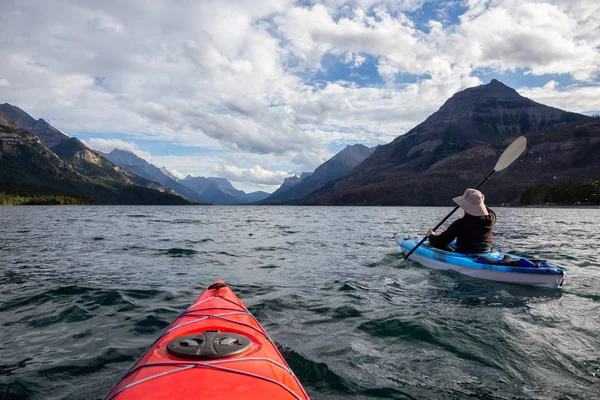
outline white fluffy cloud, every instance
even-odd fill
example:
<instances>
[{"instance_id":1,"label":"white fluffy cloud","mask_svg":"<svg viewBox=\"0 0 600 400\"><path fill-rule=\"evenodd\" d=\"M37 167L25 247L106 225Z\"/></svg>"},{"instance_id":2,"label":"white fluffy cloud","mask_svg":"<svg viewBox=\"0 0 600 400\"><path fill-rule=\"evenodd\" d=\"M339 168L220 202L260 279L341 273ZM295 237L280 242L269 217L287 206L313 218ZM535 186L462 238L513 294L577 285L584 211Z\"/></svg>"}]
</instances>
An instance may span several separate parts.
<instances>
[{"instance_id":1,"label":"white fluffy cloud","mask_svg":"<svg viewBox=\"0 0 600 400\"><path fill-rule=\"evenodd\" d=\"M466 0L459 4L468 8L454 25L443 11L429 16L430 22L417 22L415 16L427 0L324 0L320 2L221 0L170 2L105 2L56 0L51 3L28 0L5 0L0 15L0 35L9 45L0 47L0 101L8 101L72 134L79 132L97 132L95 146L124 145L100 141L102 133L126 133L135 138L151 139L220 151L225 150L236 156L184 157L165 159L169 168L198 175L228 174L257 183L282 179L283 171L309 171L332 155L326 149L332 144L362 142L373 145L390 141L425 119L456 91L483 83L476 72L483 70L499 74L510 72L534 75L559 74L570 77L572 84L519 88L520 93L541 102L579 112L597 110L600 93L597 83L600 71L600 11L596 0ZM323 67L323 55L332 55L354 70L370 62L384 82L359 84L336 79L312 80ZM410 83L397 83L398 76L412 76ZM448 2L448 10L460 3Z\"/></svg>"},{"instance_id":2,"label":"white fluffy cloud","mask_svg":"<svg viewBox=\"0 0 600 400\"><path fill-rule=\"evenodd\" d=\"M457 28L449 43L457 53L456 61L475 67L491 67L500 70L515 70L519 68L525 68L535 75L552 74L571 74L574 79L582 81L591 81L598 78L600 62L600 54L596 43L587 41L589 32L577 30L579 21L552 4L532 2L518 2L506 1L493 7L471 19L466 19ZM598 25L594 26L588 28L598 30Z\"/></svg>"},{"instance_id":3,"label":"white fluffy cloud","mask_svg":"<svg viewBox=\"0 0 600 400\"><path fill-rule=\"evenodd\" d=\"M533 88L525 87L519 88L518 92L522 95L543 104L551 104L556 107L566 110L573 111L577 111L584 110L596 113L600 112L600 85L590 86L574 86L561 90L560 86L554 81L550 81L542 87L537 87Z\"/></svg>"},{"instance_id":4,"label":"white fluffy cloud","mask_svg":"<svg viewBox=\"0 0 600 400\"><path fill-rule=\"evenodd\" d=\"M371 14L357 7L351 15L336 20L331 10L321 4L310 8L293 8L276 19L279 30L288 40L298 56L318 65L323 54L329 52L349 54L354 53L366 53L380 57L379 72L384 78L393 79L399 72L421 76L427 74L431 75L431 80L440 82L455 81L468 77L474 68L493 68L499 71L513 71L518 68L529 69L530 73L537 75L552 73L571 74L576 80L587 81L598 79L600 60L597 35L592 37L592 32L597 32L600 25L598 9L586 9L596 16L569 15L569 6L560 7L556 4L507 0L491 2L469 2L470 12L464 15L459 25L445 28L441 23L433 20L429 21L430 32L419 31L412 20L402 13L392 14L384 7L376 7ZM579 25L581 18L587 23L584 27Z\"/></svg>"},{"instance_id":5,"label":"white fluffy cloud","mask_svg":"<svg viewBox=\"0 0 600 400\"><path fill-rule=\"evenodd\" d=\"M236 182L242 182L249 181L261 185L275 186L280 184L287 177L291 175L291 171L271 171L263 168L257 165L250 168L241 168L229 165L226 165L219 168L219 172L218 175Z\"/></svg>"}]
</instances>

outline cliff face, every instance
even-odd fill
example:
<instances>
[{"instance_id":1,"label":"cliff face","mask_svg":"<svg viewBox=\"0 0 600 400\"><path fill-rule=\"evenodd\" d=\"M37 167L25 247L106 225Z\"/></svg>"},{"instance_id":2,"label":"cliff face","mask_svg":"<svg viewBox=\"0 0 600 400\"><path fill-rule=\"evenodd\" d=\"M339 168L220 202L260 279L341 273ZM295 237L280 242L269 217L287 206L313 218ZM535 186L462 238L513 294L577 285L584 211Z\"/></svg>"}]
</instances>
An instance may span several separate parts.
<instances>
[{"instance_id":1,"label":"cliff face","mask_svg":"<svg viewBox=\"0 0 600 400\"><path fill-rule=\"evenodd\" d=\"M306 202L312 204L431 204L443 201L434 193L422 193L418 190L426 190L420 182L430 168L447 158L485 144L500 146L507 138L533 134L539 131L587 120L587 116L563 111L537 103L520 95L513 89L493 79L489 84L464 90L451 97L439 110L406 134L397 138L391 143L378 147L373 154L345 176L314 194ZM452 178L440 183L451 187L464 184ZM413 182L416 186L409 188L399 182Z\"/></svg>"},{"instance_id":2,"label":"cliff face","mask_svg":"<svg viewBox=\"0 0 600 400\"><path fill-rule=\"evenodd\" d=\"M32 152L37 153L38 157L33 157L30 162L43 169L58 174L63 170L74 173L74 170L68 166L58 157L54 153L43 146L38 137L34 135L24 131L19 128L14 128L10 126L0 124L0 157L8 166L8 163L13 164L15 160L24 159L32 154Z\"/></svg>"},{"instance_id":3,"label":"cliff face","mask_svg":"<svg viewBox=\"0 0 600 400\"><path fill-rule=\"evenodd\" d=\"M17 107L7 103L5 103L0 105L0 112L4 113L5 115L19 127L24 130L35 134L47 148L51 148L60 143L70 138L69 137L50 125L43 119L36 120L24 111Z\"/></svg>"},{"instance_id":4,"label":"cliff face","mask_svg":"<svg viewBox=\"0 0 600 400\"><path fill-rule=\"evenodd\" d=\"M26 197L44 195L70 196L98 204L188 204L187 200L169 193L165 193L165 188L141 178L145 182L140 182L115 169L115 166L92 152L76 139L69 139L56 146L63 146L57 149L65 158L59 157L56 153L44 146L37 136L22 129L0 124L0 191L6 194Z\"/></svg>"},{"instance_id":5,"label":"cliff face","mask_svg":"<svg viewBox=\"0 0 600 400\"><path fill-rule=\"evenodd\" d=\"M0 110L0 125L2 125L13 128L18 128L18 125L17 125L9 118L3 113Z\"/></svg>"},{"instance_id":6,"label":"cliff face","mask_svg":"<svg viewBox=\"0 0 600 400\"><path fill-rule=\"evenodd\" d=\"M58 144L52 150L63 160L70 163L78 172L87 177L94 178L112 179L118 181L129 184L141 184L144 186L152 186L146 181L137 182L134 176L121 168L102 157L97 153L91 150L76 138L71 138Z\"/></svg>"}]
</instances>

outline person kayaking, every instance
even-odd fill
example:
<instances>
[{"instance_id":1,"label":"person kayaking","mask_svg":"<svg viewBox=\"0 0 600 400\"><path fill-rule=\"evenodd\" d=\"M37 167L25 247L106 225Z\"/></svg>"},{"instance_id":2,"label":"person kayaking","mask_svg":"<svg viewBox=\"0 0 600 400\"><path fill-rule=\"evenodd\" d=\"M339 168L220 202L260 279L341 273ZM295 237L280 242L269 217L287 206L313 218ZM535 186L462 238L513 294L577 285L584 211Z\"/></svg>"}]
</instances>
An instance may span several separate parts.
<instances>
[{"instance_id":1,"label":"person kayaking","mask_svg":"<svg viewBox=\"0 0 600 400\"><path fill-rule=\"evenodd\" d=\"M442 233L438 235L430 229L428 231L426 235L431 245L436 248L448 251L454 251L462 253L487 253L492 251L493 245L493 236L492 232L496 221L496 214L484 204L485 197L479 190L468 188L462 196L453 198L453 201L461 207L465 213L463 217L455 221ZM451 248L450 243L456 238L456 248Z\"/></svg>"}]
</instances>

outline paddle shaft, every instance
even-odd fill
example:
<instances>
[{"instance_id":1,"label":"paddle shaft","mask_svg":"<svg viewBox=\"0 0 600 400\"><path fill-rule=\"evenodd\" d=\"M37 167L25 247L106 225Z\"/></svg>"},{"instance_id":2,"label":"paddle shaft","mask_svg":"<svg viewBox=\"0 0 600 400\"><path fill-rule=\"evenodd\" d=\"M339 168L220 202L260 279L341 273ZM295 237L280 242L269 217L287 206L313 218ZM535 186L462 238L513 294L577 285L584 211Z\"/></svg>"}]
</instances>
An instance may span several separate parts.
<instances>
[{"instance_id":1,"label":"paddle shaft","mask_svg":"<svg viewBox=\"0 0 600 400\"><path fill-rule=\"evenodd\" d=\"M460 207L458 205L454 207L454 208L446 217L433 228L433 231L437 230L441 225L447 221L449 217L453 215ZM415 246L403 257L405 260L420 246L427 240L427 236L426 236ZM486 176L485 176L483 180L477 185L475 189L479 189L496 171L497 170L493 170Z\"/></svg>"}]
</instances>

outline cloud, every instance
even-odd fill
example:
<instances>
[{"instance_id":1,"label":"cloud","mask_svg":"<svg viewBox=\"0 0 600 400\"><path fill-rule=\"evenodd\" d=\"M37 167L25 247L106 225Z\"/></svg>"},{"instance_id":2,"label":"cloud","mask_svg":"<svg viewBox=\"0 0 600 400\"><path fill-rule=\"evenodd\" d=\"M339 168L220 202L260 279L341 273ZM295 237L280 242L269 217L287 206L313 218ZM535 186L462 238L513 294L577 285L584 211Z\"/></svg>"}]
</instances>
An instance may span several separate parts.
<instances>
[{"instance_id":1,"label":"cloud","mask_svg":"<svg viewBox=\"0 0 600 400\"><path fill-rule=\"evenodd\" d=\"M101 32L111 32L118 33L124 31L124 26L118 21L111 17L107 15L97 15L88 20L88 24L91 29Z\"/></svg>"},{"instance_id":2,"label":"cloud","mask_svg":"<svg viewBox=\"0 0 600 400\"><path fill-rule=\"evenodd\" d=\"M185 177L186 175L175 169L172 169L168 171L176 177L180 179L186 178Z\"/></svg>"},{"instance_id":3,"label":"cloud","mask_svg":"<svg viewBox=\"0 0 600 400\"><path fill-rule=\"evenodd\" d=\"M51 4L14 0L4 4L0 20L0 36L11 45L0 47L2 100L15 104L33 115L51 120L56 127L76 137L78 132L125 133L130 137L156 140L228 153L193 159L172 158L165 165L186 173L215 176L220 171L239 172L239 178L259 180L260 172L250 173L256 166L274 173L288 170L298 172L310 170L331 156L327 150L333 144L364 142L371 145L389 142L425 119L457 91L483 83L477 74L484 69L502 80L501 73L512 72L526 82L519 91L535 100L578 112L597 110L600 57L600 12L596 1L559 1L469 0L459 3L467 10L452 24L447 12L456 2L442 4L420 0L383 1L379 0L270 1L230 0L184 1L182 8L159 2L148 2L143 7L131 2L76 2L57 0ZM358 75L367 69L377 76L352 82L352 76L336 76L340 65ZM550 74L544 87L533 87L527 79ZM338 61L329 71L322 63L324 55ZM130 149L141 153L131 141ZM426 11L441 6L438 13Z\"/></svg>"},{"instance_id":4,"label":"cloud","mask_svg":"<svg viewBox=\"0 0 600 400\"><path fill-rule=\"evenodd\" d=\"M84 142L89 148L96 150L106 153L110 153L114 149L129 151L150 162L151 158L151 153L138 149L136 144L131 142L127 142L117 139L90 138L90 139Z\"/></svg>"},{"instance_id":5,"label":"cloud","mask_svg":"<svg viewBox=\"0 0 600 400\"><path fill-rule=\"evenodd\" d=\"M375 7L370 14L359 8L355 8L353 14L336 20L332 11L323 5L316 5L311 8L294 8L277 18L280 33L289 40L297 56L317 64L324 54L331 52L348 54L366 53L380 57L378 71L385 79L392 80L398 72L419 75L430 74L433 80L444 81L470 74L473 69L490 67L502 71L526 68L534 75L554 73L569 73L577 80L588 81L597 78L599 73L600 55L598 48L598 39L592 39L591 32L598 30L598 20L588 18L586 28L578 27L578 20L568 13L568 8L546 3L532 2L516 2L508 0L491 2L471 1L467 3L470 11L463 16L459 25L446 28L439 22L429 21L429 33L417 29L413 21L402 13L393 14L385 7Z\"/></svg>"},{"instance_id":6,"label":"cloud","mask_svg":"<svg viewBox=\"0 0 600 400\"><path fill-rule=\"evenodd\" d=\"M500 70L514 70L518 68L527 68L533 75L553 74L570 74L575 80L588 81L596 79L599 73L600 57L596 44L584 40L590 32L577 30L578 21L556 5L546 3L505 1L489 8L484 12L471 19L466 19L457 27L450 43L460 56L457 61L465 63L470 61L473 67L494 67ZM587 29L597 29L596 25Z\"/></svg>"},{"instance_id":7,"label":"cloud","mask_svg":"<svg viewBox=\"0 0 600 400\"><path fill-rule=\"evenodd\" d=\"M561 88L555 81L549 81L542 87L522 87L516 90L522 95L540 103L546 104L550 104L561 109L583 113L597 113L600 109L600 85L588 86L583 86L573 85Z\"/></svg>"},{"instance_id":8,"label":"cloud","mask_svg":"<svg viewBox=\"0 0 600 400\"><path fill-rule=\"evenodd\" d=\"M260 156L238 153L231 154L210 154L198 156L153 156L152 161L157 165L163 165L171 172L178 171L178 177L183 177L189 174L195 176L219 176L227 178L234 183L235 187L247 191L253 191L260 190L273 191L283 182L284 178L298 171L288 171L276 166L281 162L289 162L277 157L269 156Z\"/></svg>"},{"instance_id":9,"label":"cloud","mask_svg":"<svg viewBox=\"0 0 600 400\"><path fill-rule=\"evenodd\" d=\"M226 178L233 181L243 182L248 181L255 184L270 185L280 185L284 179L292 174L290 171L271 171L263 168L258 165L250 168L241 168L229 165L223 165L219 170L219 176Z\"/></svg>"}]
</instances>

